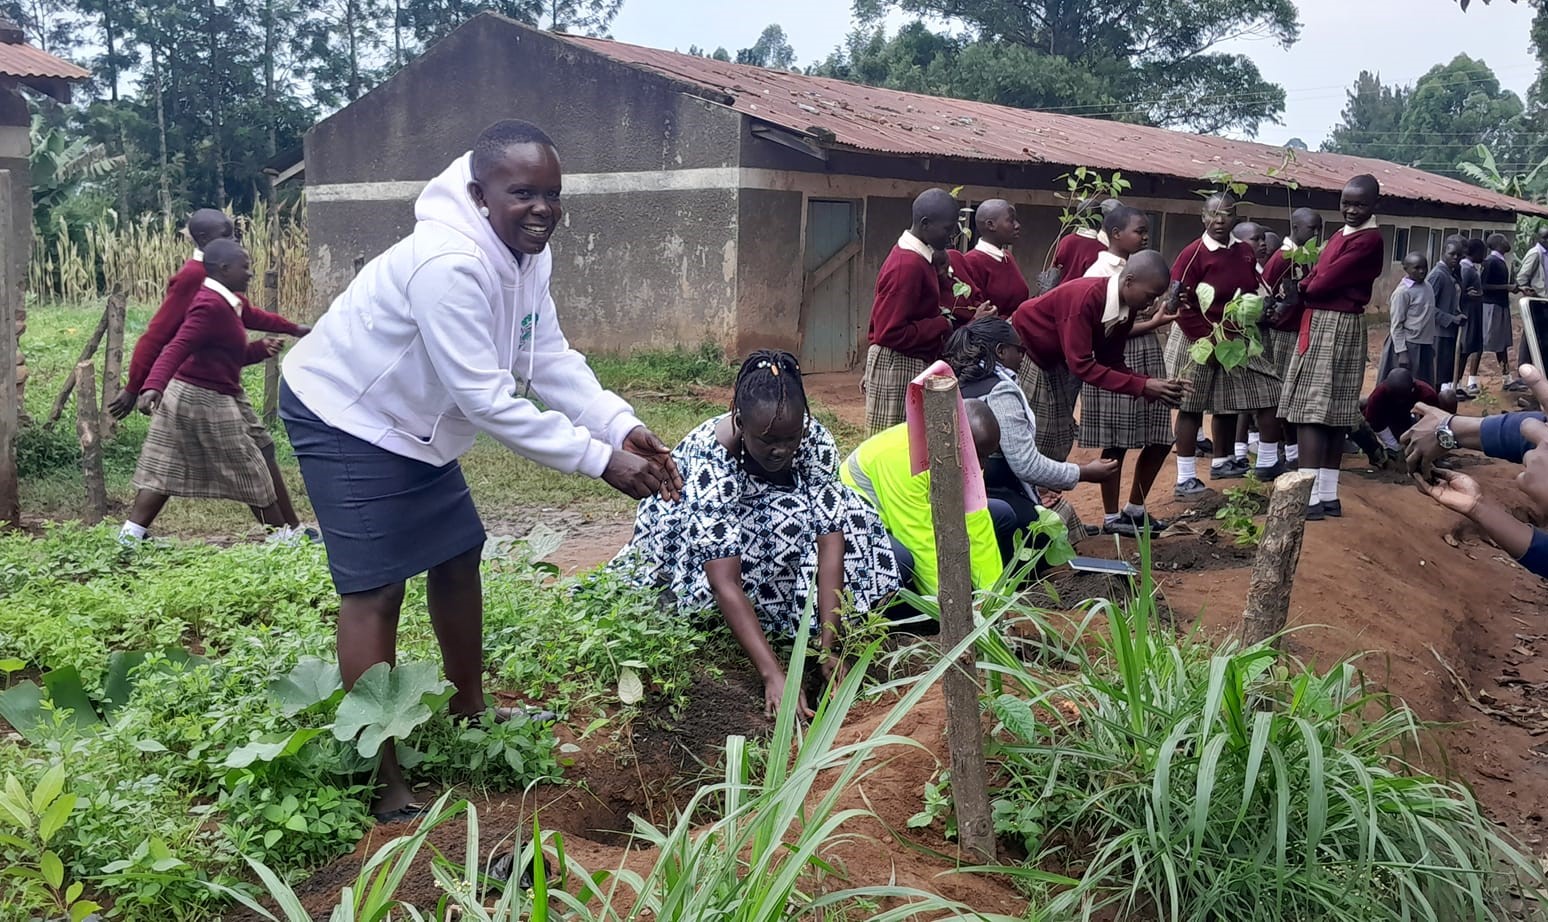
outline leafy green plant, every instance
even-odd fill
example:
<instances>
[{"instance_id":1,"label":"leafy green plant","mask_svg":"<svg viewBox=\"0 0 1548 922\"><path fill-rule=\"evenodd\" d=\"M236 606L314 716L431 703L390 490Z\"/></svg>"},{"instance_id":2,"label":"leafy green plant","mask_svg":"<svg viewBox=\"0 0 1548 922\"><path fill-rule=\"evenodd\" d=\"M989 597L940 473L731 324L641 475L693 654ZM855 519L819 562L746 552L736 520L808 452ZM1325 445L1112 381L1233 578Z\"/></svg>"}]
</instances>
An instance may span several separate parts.
<instances>
[{"instance_id":1,"label":"leafy green plant","mask_svg":"<svg viewBox=\"0 0 1548 922\"><path fill-rule=\"evenodd\" d=\"M1238 547L1255 547L1260 542L1264 527L1256 518L1262 511L1264 497L1262 487L1250 473L1243 485L1227 489L1224 494L1226 502L1216 513L1216 519L1221 522L1223 530L1234 538Z\"/></svg>"},{"instance_id":2,"label":"leafy green plant","mask_svg":"<svg viewBox=\"0 0 1548 922\"><path fill-rule=\"evenodd\" d=\"M1320 239L1313 238L1289 251L1287 259L1294 265L1308 269L1316 265L1324 245Z\"/></svg>"},{"instance_id":3,"label":"leafy green plant","mask_svg":"<svg viewBox=\"0 0 1548 922\"><path fill-rule=\"evenodd\" d=\"M1259 323L1264 313L1264 299L1257 293L1240 292L1222 308L1222 322L1214 323L1210 334L1196 339L1189 348L1190 358L1198 365L1206 365L1213 360L1227 370L1235 369L1263 352L1264 348ZM1201 281L1195 288L1200 314L1207 313L1213 305L1216 295L1214 287Z\"/></svg>"},{"instance_id":4,"label":"leafy green plant","mask_svg":"<svg viewBox=\"0 0 1548 922\"><path fill-rule=\"evenodd\" d=\"M1049 919L1110 913L1194 922L1241 919L1505 920L1515 892L1537 899L1545 884L1542 867L1485 817L1465 786L1426 775L1398 755L1424 728L1412 712L1369 691L1354 663L1340 663L1327 672L1312 671L1270 647L1214 649L1199 636L1176 639L1155 617L1147 547L1142 544L1142 575L1132 606L1097 603L1077 631L1075 674L1023 671L1022 694L1000 694L990 703L997 720L993 753L1010 782L999 792L1001 832L1022 836L1030 859L1021 873L1031 884L1046 884L1048 863L1074 868L1079 881L1046 901ZM1023 824L1022 809L1034 804L1036 815Z\"/></svg>"},{"instance_id":5,"label":"leafy green plant","mask_svg":"<svg viewBox=\"0 0 1548 922\"><path fill-rule=\"evenodd\" d=\"M78 797L66 791L66 770L63 762L54 762L29 794L14 775L6 774L0 793L0 853L6 865L0 869L0 904L15 907L23 911L40 910L78 922L101 908L97 903L82 898L84 884L78 880L67 882L65 863L50 845L68 822Z\"/></svg>"},{"instance_id":6,"label":"leafy green plant","mask_svg":"<svg viewBox=\"0 0 1548 922\"><path fill-rule=\"evenodd\" d=\"M1082 208L1082 204L1107 198L1118 198L1133 185L1117 171L1108 176L1088 167L1080 166L1070 172L1056 177L1055 182L1064 184L1063 195L1066 203L1060 214L1060 236L1076 227L1099 227L1103 218L1099 209Z\"/></svg>"}]
</instances>

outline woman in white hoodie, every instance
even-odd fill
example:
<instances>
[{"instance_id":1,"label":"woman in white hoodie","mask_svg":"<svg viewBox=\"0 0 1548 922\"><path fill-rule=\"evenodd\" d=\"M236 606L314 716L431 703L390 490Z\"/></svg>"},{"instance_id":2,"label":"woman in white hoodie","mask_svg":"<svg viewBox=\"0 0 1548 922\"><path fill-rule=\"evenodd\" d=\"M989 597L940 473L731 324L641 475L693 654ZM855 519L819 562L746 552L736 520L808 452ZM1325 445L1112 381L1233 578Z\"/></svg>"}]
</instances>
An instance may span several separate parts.
<instances>
[{"instance_id":1,"label":"woman in white hoodie","mask_svg":"<svg viewBox=\"0 0 1548 922\"><path fill-rule=\"evenodd\" d=\"M416 202L414 232L366 265L285 361L280 406L321 530L341 603L337 639L341 672L347 688L374 664L394 662L396 630L406 579L428 570L428 609L455 692L452 713L472 717L487 709L483 690L481 556L485 534L457 461L483 430L515 453L555 469L599 477L631 497L677 496L682 483L668 448L636 418L627 402L605 390L560 330L549 288L552 258L547 244L562 215L560 163L551 139L532 124L508 119L486 128L473 147L427 185ZM389 744L383 748L373 812L383 823L407 819L418 813Z\"/></svg>"}]
</instances>

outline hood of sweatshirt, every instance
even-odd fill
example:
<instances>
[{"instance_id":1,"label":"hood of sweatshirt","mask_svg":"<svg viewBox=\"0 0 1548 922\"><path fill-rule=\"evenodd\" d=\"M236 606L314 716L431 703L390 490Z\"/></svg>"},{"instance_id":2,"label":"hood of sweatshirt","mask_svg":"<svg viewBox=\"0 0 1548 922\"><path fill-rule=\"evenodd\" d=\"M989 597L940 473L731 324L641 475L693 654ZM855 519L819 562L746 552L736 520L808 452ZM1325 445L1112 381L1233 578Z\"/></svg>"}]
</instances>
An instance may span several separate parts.
<instances>
[{"instance_id":1,"label":"hood of sweatshirt","mask_svg":"<svg viewBox=\"0 0 1548 922\"><path fill-rule=\"evenodd\" d=\"M520 273L516 257L499 239L488 220L479 213L478 207L467 187L471 180L471 151L455 159L446 169L427 184L416 200L415 216L418 221L440 224L471 240L479 249L484 261L498 276L504 286L514 286Z\"/></svg>"}]
</instances>

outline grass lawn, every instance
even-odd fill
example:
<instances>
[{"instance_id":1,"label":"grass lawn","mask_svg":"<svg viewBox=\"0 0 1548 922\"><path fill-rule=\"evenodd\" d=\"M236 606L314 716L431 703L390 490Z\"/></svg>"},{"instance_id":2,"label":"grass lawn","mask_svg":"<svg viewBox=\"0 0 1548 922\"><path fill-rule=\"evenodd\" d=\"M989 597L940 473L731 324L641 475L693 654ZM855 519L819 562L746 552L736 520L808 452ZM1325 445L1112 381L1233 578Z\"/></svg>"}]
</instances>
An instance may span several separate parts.
<instances>
[{"instance_id":1,"label":"grass lawn","mask_svg":"<svg viewBox=\"0 0 1548 922\"><path fill-rule=\"evenodd\" d=\"M35 422L21 434L18 447L22 509L28 520L77 518L84 498L72 404L51 431L41 425L101 312L100 303L86 306L31 305L22 345L31 373L26 392L27 411ZM625 357L597 355L591 361L603 384L624 396L664 441L673 445L701 421L723 410L735 371L716 350L653 353ZM464 472L486 522L529 522L556 508L585 519L628 516L633 503L599 480L555 472L513 454L483 435L463 461ZM157 520L155 533L188 536L242 535L257 530L247 509L233 502L173 500ZM136 413L123 423L115 440L105 446L104 463L112 516L120 516L133 496L132 474L149 419ZM281 465L303 522L312 520L310 506L282 424L273 427ZM130 306L126 335L125 370L135 341L144 330L155 305L137 304ZM845 450L857 444L860 433L817 406L816 412ZM244 382L255 405L262 400L262 367L250 366Z\"/></svg>"}]
</instances>

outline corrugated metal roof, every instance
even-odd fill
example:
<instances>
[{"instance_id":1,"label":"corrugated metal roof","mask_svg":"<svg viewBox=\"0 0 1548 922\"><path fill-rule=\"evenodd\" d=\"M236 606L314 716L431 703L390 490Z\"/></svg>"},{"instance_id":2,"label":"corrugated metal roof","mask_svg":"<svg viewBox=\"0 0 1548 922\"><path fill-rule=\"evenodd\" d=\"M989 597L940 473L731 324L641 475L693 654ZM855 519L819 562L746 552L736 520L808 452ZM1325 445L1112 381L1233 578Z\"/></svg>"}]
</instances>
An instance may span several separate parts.
<instances>
[{"instance_id":1,"label":"corrugated metal roof","mask_svg":"<svg viewBox=\"0 0 1548 922\"><path fill-rule=\"evenodd\" d=\"M906 156L926 156L1015 163L1035 162L1196 180L1221 169L1251 184L1278 184L1267 172L1284 164L1283 147L1089 118L917 94L725 62L601 39L562 35L565 40L619 62L642 67L731 99L733 109L793 131L814 135L823 146ZM1548 207L1504 196L1464 182L1382 160L1316 152L1298 152L1287 174L1303 187L1338 192L1351 176L1367 172L1379 178L1385 196L1408 200L1548 215Z\"/></svg>"},{"instance_id":2,"label":"corrugated metal roof","mask_svg":"<svg viewBox=\"0 0 1548 922\"><path fill-rule=\"evenodd\" d=\"M54 79L70 81L87 80L91 78L91 72L30 45L14 43L0 43L0 75L21 79Z\"/></svg>"}]
</instances>

